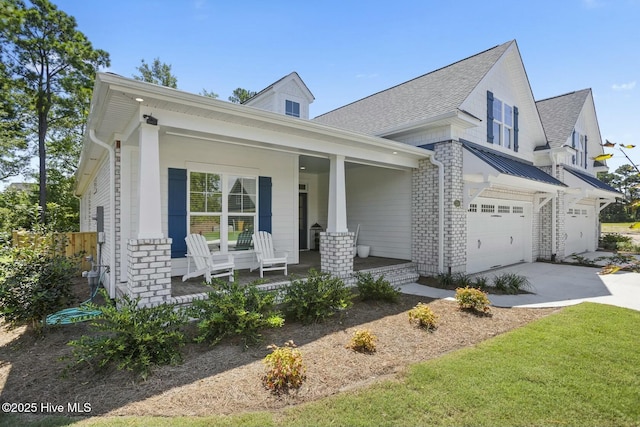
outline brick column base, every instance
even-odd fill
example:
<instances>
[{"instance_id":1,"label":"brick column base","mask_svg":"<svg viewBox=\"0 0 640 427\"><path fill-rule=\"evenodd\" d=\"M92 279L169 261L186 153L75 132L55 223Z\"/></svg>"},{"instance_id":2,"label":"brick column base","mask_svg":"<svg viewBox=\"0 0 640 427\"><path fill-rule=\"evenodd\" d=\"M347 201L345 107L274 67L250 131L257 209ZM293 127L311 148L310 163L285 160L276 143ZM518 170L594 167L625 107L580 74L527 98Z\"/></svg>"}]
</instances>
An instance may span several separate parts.
<instances>
[{"instance_id":1,"label":"brick column base","mask_svg":"<svg viewBox=\"0 0 640 427\"><path fill-rule=\"evenodd\" d=\"M343 279L346 283L351 280L353 272L353 244L355 233L351 232L320 232L320 241L321 271Z\"/></svg>"},{"instance_id":2,"label":"brick column base","mask_svg":"<svg viewBox=\"0 0 640 427\"><path fill-rule=\"evenodd\" d=\"M139 306L153 306L171 301L171 238L162 239L132 239L128 241L128 272L127 295L133 299L140 298Z\"/></svg>"}]
</instances>

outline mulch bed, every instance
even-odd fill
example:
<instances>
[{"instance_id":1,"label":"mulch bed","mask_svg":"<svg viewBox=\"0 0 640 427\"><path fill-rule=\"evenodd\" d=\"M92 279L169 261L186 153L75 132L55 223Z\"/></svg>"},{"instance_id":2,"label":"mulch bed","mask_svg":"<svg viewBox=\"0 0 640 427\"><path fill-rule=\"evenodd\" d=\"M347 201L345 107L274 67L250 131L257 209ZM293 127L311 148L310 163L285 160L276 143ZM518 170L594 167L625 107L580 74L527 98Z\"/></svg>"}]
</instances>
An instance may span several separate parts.
<instances>
[{"instance_id":1,"label":"mulch bed","mask_svg":"<svg viewBox=\"0 0 640 427\"><path fill-rule=\"evenodd\" d=\"M240 342L229 339L213 347L203 344L190 343L185 348L183 365L158 367L147 381L140 381L131 373L112 370L98 374L87 368L74 368L65 373L66 363L58 359L70 355L71 349L66 343L88 332L87 324L55 327L39 339L23 328L10 331L0 327L0 401L5 402L48 402L65 405L69 402L90 402L92 416L103 414L120 415L158 415L162 416L228 414L250 411L276 409L315 400L347 390L357 389L382 379L397 379L410 364L428 360L458 349L470 346L548 315L557 309L512 309L492 307L492 316L479 316L458 309L455 302L401 294L398 304L359 302L322 323L307 325L288 323L280 329L265 331L262 344L244 350ZM278 397L263 388L260 380L265 370L262 360L269 352L265 347L271 343L281 345L288 340L293 340L302 352L307 369L307 378L300 390L291 394ZM440 318L438 328L431 333L409 324L407 311L419 302L427 303ZM345 348L356 329L368 329L378 337L377 351L373 354L361 354Z\"/></svg>"}]
</instances>

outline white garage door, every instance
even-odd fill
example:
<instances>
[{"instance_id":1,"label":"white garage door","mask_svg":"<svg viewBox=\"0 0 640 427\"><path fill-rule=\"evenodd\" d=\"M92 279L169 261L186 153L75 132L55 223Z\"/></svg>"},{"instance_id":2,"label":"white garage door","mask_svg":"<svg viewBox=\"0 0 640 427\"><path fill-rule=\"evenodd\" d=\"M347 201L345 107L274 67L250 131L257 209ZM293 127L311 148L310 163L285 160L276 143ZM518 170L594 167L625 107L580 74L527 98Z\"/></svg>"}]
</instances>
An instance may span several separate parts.
<instances>
[{"instance_id":1,"label":"white garage door","mask_svg":"<svg viewBox=\"0 0 640 427\"><path fill-rule=\"evenodd\" d=\"M495 267L513 264L531 259L532 234L531 209L531 203L492 199L477 198L470 206L467 215L468 232L467 253L467 272L472 273L487 270Z\"/></svg>"},{"instance_id":2,"label":"white garage door","mask_svg":"<svg viewBox=\"0 0 640 427\"><path fill-rule=\"evenodd\" d=\"M580 253L595 250L595 230L596 224L595 209L593 206L577 205L574 208L568 209L565 218L565 255L570 255L574 253Z\"/></svg>"}]
</instances>

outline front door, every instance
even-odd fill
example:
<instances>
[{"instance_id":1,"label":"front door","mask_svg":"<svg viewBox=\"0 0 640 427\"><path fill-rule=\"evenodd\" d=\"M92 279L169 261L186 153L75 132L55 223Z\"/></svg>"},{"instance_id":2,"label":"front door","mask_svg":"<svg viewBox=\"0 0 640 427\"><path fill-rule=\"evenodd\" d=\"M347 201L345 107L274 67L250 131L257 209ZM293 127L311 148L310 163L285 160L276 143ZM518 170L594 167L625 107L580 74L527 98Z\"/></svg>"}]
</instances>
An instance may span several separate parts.
<instances>
[{"instance_id":1,"label":"front door","mask_svg":"<svg viewBox=\"0 0 640 427\"><path fill-rule=\"evenodd\" d=\"M307 193L299 193L299 250L309 249L308 244L308 231L307 208Z\"/></svg>"}]
</instances>

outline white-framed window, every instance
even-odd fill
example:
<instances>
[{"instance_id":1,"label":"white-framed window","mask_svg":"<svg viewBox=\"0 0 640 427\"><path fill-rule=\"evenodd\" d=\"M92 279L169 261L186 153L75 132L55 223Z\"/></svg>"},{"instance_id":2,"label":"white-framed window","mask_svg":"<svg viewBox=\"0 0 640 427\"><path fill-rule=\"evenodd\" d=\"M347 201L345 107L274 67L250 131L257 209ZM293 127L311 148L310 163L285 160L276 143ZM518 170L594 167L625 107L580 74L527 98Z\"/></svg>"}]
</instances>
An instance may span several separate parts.
<instances>
[{"instance_id":1,"label":"white-framed window","mask_svg":"<svg viewBox=\"0 0 640 427\"><path fill-rule=\"evenodd\" d=\"M514 133L513 129L514 125L514 110L513 106L507 104L499 99L494 97L493 102L493 131L494 143L502 146L506 148L512 148L513 144Z\"/></svg>"},{"instance_id":2,"label":"white-framed window","mask_svg":"<svg viewBox=\"0 0 640 427\"><path fill-rule=\"evenodd\" d=\"M574 130L572 137L572 146L575 150L575 152L572 156L572 164L578 166L583 167L587 167L586 150L586 136Z\"/></svg>"},{"instance_id":3,"label":"white-framed window","mask_svg":"<svg viewBox=\"0 0 640 427\"><path fill-rule=\"evenodd\" d=\"M298 117L300 117L300 104L297 102L289 100L285 100L285 114L289 116Z\"/></svg>"},{"instance_id":4,"label":"white-framed window","mask_svg":"<svg viewBox=\"0 0 640 427\"><path fill-rule=\"evenodd\" d=\"M250 248L246 243L256 228L257 222L257 176L243 176L226 173L218 173L189 171L188 208L188 233L195 233L204 235L212 251L226 252L232 250L246 250Z\"/></svg>"}]
</instances>

